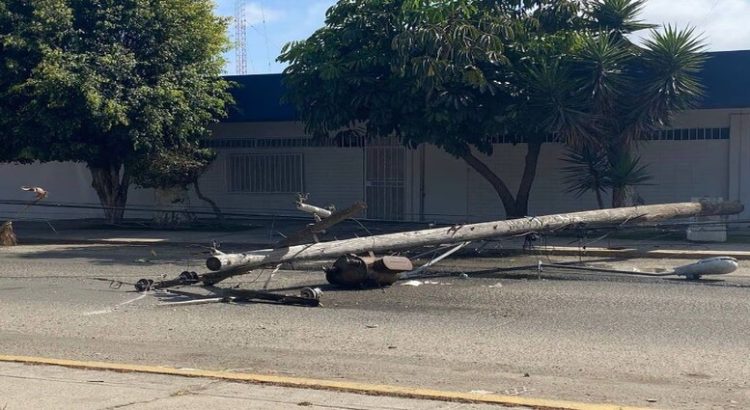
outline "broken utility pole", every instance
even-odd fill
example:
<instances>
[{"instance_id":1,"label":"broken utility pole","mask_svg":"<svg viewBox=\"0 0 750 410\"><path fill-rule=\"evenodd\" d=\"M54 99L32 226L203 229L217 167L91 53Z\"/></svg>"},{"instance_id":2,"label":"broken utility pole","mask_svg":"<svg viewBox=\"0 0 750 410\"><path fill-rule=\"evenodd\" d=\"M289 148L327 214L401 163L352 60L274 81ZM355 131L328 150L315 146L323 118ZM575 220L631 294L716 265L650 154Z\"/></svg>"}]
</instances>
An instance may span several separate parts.
<instances>
[{"instance_id":1,"label":"broken utility pole","mask_svg":"<svg viewBox=\"0 0 750 410\"><path fill-rule=\"evenodd\" d=\"M303 243L314 242L318 242L317 235L323 233L328 229L337 224L343 221L352 218L367 208L364 202L357 202L345 210L331 212L324 209L300 202L298 202L298 208L303 205L311 209L304 211L312 213L317 217L323 215L323 211L328 212L327 216L322 216L323 219L316 218L317 222L309 225L305 228L297 232L290 235L278 243L276 247L286 247Z\"/></svg>"},{"instance_id":2,"label":"broken utility pole","mask_svg":"<svg viewBox=\"0 0 750 410\"><path fill-rule=\"evenodd\" d=\"M296 203L297 205L297 209L303 212L309 213L315 216L317 221L323 218L327 218L331 216L335 210L331 210L322 208L312 205L305 203L303 199L299 199Z\"/></svg>"},{"instance_id":3,"label":"broken utility pole","mask_svg":"<svg viewBox=\"0 0 750 410\"><path fill-rule=\"evenodd\" d=\"M332 258L350 254L363 254L369 252L393 251L429 245L434 245L487 239L497 237L521 235L534 232L547 232L573 227L592 227L603 225L650 222L674 218L736 214L742 212L744 206L737 202L708 203L704 202L688 202L587 211L463 225L342 240L253 251L237 254L215 255L207 259L206 265L211 272L200 276L203 283L215 283L233 276L240 275L257 267L291 261Z\"/></svg>"}]
</instances>

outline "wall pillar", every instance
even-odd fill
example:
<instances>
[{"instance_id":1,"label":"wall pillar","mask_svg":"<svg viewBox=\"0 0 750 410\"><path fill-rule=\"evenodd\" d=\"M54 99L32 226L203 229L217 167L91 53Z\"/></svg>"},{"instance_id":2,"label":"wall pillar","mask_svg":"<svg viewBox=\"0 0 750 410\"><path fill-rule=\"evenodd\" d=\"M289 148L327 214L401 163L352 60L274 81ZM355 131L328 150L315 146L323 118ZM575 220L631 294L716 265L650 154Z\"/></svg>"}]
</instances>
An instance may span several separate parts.
<instances>
[{"instance_id":1,"label":"wall pillar","mask_svg":"<svg viewBox=\"0 0 750 410\"><path fill-rule=\"evenodd\" d=\"M728 188L729 200L737 200L741 202L745 205L745 211L738 217L743 218L750 216L750 114L730 114L730 133L728 167L729 184Z\"/></svg>"}]
</instances>

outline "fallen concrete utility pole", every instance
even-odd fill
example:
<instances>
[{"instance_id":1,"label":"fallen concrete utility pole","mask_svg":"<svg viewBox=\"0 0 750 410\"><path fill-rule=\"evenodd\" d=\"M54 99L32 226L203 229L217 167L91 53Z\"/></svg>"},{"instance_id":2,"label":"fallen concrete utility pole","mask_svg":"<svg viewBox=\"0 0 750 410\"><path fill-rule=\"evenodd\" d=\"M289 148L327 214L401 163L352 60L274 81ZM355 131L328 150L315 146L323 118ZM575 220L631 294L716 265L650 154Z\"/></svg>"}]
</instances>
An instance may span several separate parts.
<instances>
[{"instance_id":1,"label":"fallen concrete utility pole","mask_svg":"<svg viewBox=\"0 0 750 410\"><path fill-rule=\"evenodd\" d=\"M206 266L213 272L203 275L204 282L214 283L260 266L292 261L331 258L349 254L359 254L370 252L392 251L430 245L480 240L496 237L522 235L527 233L551 231L578 226L587 228L603 225L650 222L674 218L736 214L742 212L744 206L737 202L710 203L706 202L688 202L596 210L463 225L373 236L272 249L258 250L244 253L216 255L207 259Z\"/></svg>"}]
</instances>

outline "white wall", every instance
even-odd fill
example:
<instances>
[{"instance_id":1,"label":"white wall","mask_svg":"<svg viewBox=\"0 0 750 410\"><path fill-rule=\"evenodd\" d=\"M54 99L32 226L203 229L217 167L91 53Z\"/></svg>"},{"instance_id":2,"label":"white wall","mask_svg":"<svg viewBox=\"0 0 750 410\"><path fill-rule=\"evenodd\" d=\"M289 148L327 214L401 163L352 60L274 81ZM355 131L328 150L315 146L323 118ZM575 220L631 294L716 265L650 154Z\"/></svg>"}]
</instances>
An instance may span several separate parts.
<instances>
[{"instance_id":1,"label":"white wall","mask_svg":"<svg viewBox=\"0 0 750 410\"><path fill-rule=\"evenodd\" d=\"M558 144L547 143L542 145L536 176L531 190L528 210L530 215L538 215L582 209L596 208L596 202L593 195L588 195L578 199L572 195L564 194L560 169L563 165L559 160L563 151L562 145ZM468 176L467 186L468 208L468 220L483 220L504 218L505 214L501 201L491 186L484 178L471 168L467 168ZM515 197L522 176L527 148L525 144L495 144L492 157L479 156L507 185Z\"/></svg>"},{"instance_id":2,"label":"white wall","mask_svg":"<svg viewBox=\"0 0 750 410\"><path fill-rule=\"evenodd\" d=\"M653 141L645 143L639 150L643 163L648 165L648 171L653 177L650 185L638 187L639 194L649 203L688 201L694 197L717 197L728 198L729 150L729 140L707 140L705 141Z\"/></svg>"},{"instance_id":3,"label":"white wall","mask_svg":"<svg viewBox=\"0 0 750 410\"><path fill-rule=\"evenodd\" d=\"M342 209L357 201L364 200L364 176L363 153L361 148L318 147L292 147L288 148L225 148L217 149L218 157L205 174L199 179L202 193L218 203L223 211L230 213L274 213L299 214L294 205L295 195L291 193L230 193L228 187L227 164L230 155L249 153L302 153L304 168L304 191L310 193L310 203L321 205L333 204ZM301 122L276 122L272 123L223 123L213 126L213 134L215 138L230 139L261 138L305 138L304 127ZM205 206L203 202L194 197L191 201L195 206Z\"/></svg>"},{"instance_id":4,"label":"white wall","mask_svg":"<svg viewBox=\"0 0 750 410\"><path fill-rule=\"evenodd\" d=\"M201 178L199 183L203 194L216 202L225 212L247 213L251 212L264 213L297 213L294 203L296 196L291 193L230 193L228 188L227 165L229 155L247 153L299 153L303 155L304 173L304 191L310 193L309 203L323 206L333 204L342 209L357 201L364 200L363 167L362 149L358 148L339 148L335 147L315 148L293 148L284 149L277 148L269 149L221 149L216 160ZM197 206L206 206L194 196L191 202Z\"/></svg>"},{"instance_id":5,"label":"white wall","mask_svg":"<svg viewBox=\"0 0 750 410\"><path fill-rule=\"evenodd\" d=\"M648 204L687 201L694 197L706 196L728 198L728 161L729 140L709 140L705 141L654 141L644 143L640 149L643 163L648 165L649 173L653 176L652 185L638 187L638 192ZM427 168L427 203L438 203L441 210L450 210L445 214L456 214L462 208L467 209L466 217L450 220L484 220L504 217L504 212L498 196L484 178L461 161L432 150L428 150L433 168ZM578 198L573 194L566 193L561 170L566 164L560 159L565 151L561 144L547 143L542 146L537 173L530 195L529 215L539 215L597 208L597 204L593 192ZM526 150L525 145L498 144L492 157L480 156L507 184L512 193L516 194L523 169ZM608 192L604 197L606 206L612 201Z\"/></svg>"},{"instance_id":6,"label":"white wall","mask_svg":"<svg viewBox=\"0 0 750 410\"><path fill-rule=\"evenodd\" d=\"M729 162L730 140L692 140L688 141L648 141L640 144L638 150L652 177L651 185L638 187L638 194L648 203L688 201L695 197L707 196L739 199L738 194L731 196L729 190L730 173L733 169ZM501 201L488 182L461 160L451 157L435 147L429 147L427 153L425 207L428 219L437 219L437 214L446 215L445 219L457 222L503 218L504 214ZM564 152L563 144L547 143L542 146L536 177L530 194L529 209L530 216L597 208L594 193L588 193L579 198L572 194L566 193L561 170L566 164L560 160ZM526 144L495 144L493 156L477 155L503 179L515 196L522 175L526 151ZM739 110L702 110L681 113L673 121L672 128L715 128L730 127L730 119ZM732 131L746 136L744 146L750 149L750 119L741 131ZM750 203L750 165L748 165L747 176L741 184L746 184L747 202ZM611 194L607 193L604 198L606 206L611 203ZM740 172L737 167L735 174Z\"/></svg>"},{"instance_id":7,"label":"white wall","mask_svg":"<svg viewBox=\"0 0 750 410\"><path fill-rule=\"evenodd\" d=\"M426 220L439 219L451 219L455 218L462 219L467 213L467 190L465 189L468 171L466 165L461 161L440 150L433 146L427 146L425 157L425 187L424 210Z\"/></svg>"},{"instance_id":8,"label":"white wall","mask_svg":"<svg viewBox=\"0 0 750 410\"><path fill-rule=\"evenodd\" d=\"M730 140L655 141L643 142L639 151L654 178L653 185L638 188L646 203L684 201L699 195L743 200L750 205L750 164L747 154L750 150L750 110L704 110L681 113L674 121L673 128L708 128L731 127ZM228 193L225 162L230 154L248 152L298 152L304 155L305 191L311 193L310 202L317 204L333 204L344 207L364 197L363 148L315 147L291 147L287 148L222 148L216 161L201 179L201 189L227 212L271 212L294 213L294 194L266 194ZM489 184L463 162L432 146L425 148L424 191L424 211L426 220L466 221L499 218L504 216L501 203ZM84 165L67 163L50 163L27 165L0 165L0 199L28 199L29 195L17 189L24 184L42 186L50 190L49 202L98 204L98 200L90 184L90 175ZM531 194L529 213L535 215L593 208L597 205L592 193L579 198L565 193L560 170L564 164L559 159L564 151L561 144L546 143L542 148L537 176ZM304 126L297 122L243 123L219 124L213 128L216 138L299 138L304 136ZM521 174L526 149L525 145L498 144L491 158L483 158L508 184L515 194ZM419 211L421 155L418 150L410 150L407 154L405 211L417 220ZM98 217L102 213L95 211L38 208L31 211L49 218L68 217ZM132 190L129 199L129 206L150 205L154 203L152 190ZM193 196L192 205L197 208L208 208L203 202ZM0 206L0 217L16 209Z\"/></svg>"},{"instance_id":9,"label":"white wall","mask_svg":"<svg viewBox=\"0 0 750 410\"><path fill-rule=\"evenodd\" d=\"M74 204L99 206L99 200L91 185L91 174L84 164L68 162L48 162L50 163L18 164L0 164L0 200L15 200L28 201L33 199L33 195L20 189L22 185L43 187L50 193L44 201L45 204ZM99 218L103 216L102 210L41 207L33 207L23 212L23 216L53 219L86 218ZM154 195L152 190L130 188L128 202L129 206L152 206L154 202ZM0 218L13 217L21 208L17 206L0 205ZM125 216L133 216L132 213Z\"/></svg>"}]
</instances>

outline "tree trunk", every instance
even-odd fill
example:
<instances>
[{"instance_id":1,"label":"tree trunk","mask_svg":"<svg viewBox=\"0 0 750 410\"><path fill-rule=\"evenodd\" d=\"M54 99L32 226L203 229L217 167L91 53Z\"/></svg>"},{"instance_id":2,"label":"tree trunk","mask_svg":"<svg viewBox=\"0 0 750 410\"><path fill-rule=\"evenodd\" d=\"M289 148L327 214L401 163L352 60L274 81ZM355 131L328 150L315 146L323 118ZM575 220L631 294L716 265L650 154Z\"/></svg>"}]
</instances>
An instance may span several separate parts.
<instances>
[{"instance_id":1,"label":"tree trunk","mask_svg":"<svg viewBox=\"0 0 750 410\"><path fill-rule=\"evenodd\" d=\"M470 152L463 155L462 159L470 166L489 182L500 198L505 210L506 218L510 219L515 218L521 218L528 215L528 203L531 189L535 179L542 142L532 142L527 144L527 153L525 160L524 171L515 198L501 178L496 174L484 163Z\"/></svg>"},{"instance_id":2,"label":"tree trunk","mask_svg":"<svg viewBox=\"0 0 750 410\"><path fill-rule=\"evenodd\" d=\"M632 185L627 185L623 182L619 183L616 180L612 182L620 186L612 186L612 208L633 206L635 203L635 189ZM631 158L633 148L630 142L621 139L618 141L613 141L608 151L609 161L610 164L616 164L624 159ZM622 178L626 176L622 175L619 177Z\"/></svg>"},{"instance_id":3,"label":"tree trunk","mask_svg":"<svg viewBox=\"0 0 750 410\"><path fill-rule=\"evenodd\" d=\"M619 207L627 207L635 205L635 189L633 186L629 186L625 186L617 187L613 187L612 206L616 208Z\"/></svg>"},{"instance_id":4,"label":"tree trunk","mask_svg":"<svg viewBox=\"0 0 750 410\"><path fill-rule=\"evenodd\" d=\"M484 163L469 151L460 157L471 167L489 182L500 198L506 213L506 217L509 217L518 213L516 209L516 201L509 189L502 179L496 174Z\"/></svg>"},{"instance_id":5,"label":"tree trunk","mask_svg":"<svg viewBox=\"0 0 750 410\"><path fill-rule=\"evenodd\" d=\"M130 181L130 177L125 166L121 164L113 164L102 167L89 164L88 167L92 176L92 186L95 190L98 196L103 209L106 221L111 224L119 224L123 219Z\"/></svg>"},{"instance_id":6,"label":"tree trunk","mask_svg":"<svg viewBox=\"0 0 750 410\"><path fill-rule=\"evenodd\" d=\"M614 208L623 207L624 205L626 195L624 187L613 187L612 192L612 207Z\"/></svg>"},{"instance_id":7,"label":"tree trunk","mask_svg":"<svg viewBox=\"0 0 750 410\"><path fill-rule=\"evenodd\" d=\"M600 208L598 209L604 209L604 202L601 191L598 189L594 189L595 193L598 207Z\"/></svg>"},{"instance_id":8,"label":"tree trunk","mask_svg":"<svg viewBox=\"0 0 750 410\"><path fill-rule=\"evenodd\" d=\"M516 197L515 213L507 215L508 218L521 218L528 215L528 205L531 188L536 175L537 166L542 143L538 141L535 141L527 143L527 154L525 160L524 172L520 183Z\"/></svg>"}]
</instances>

